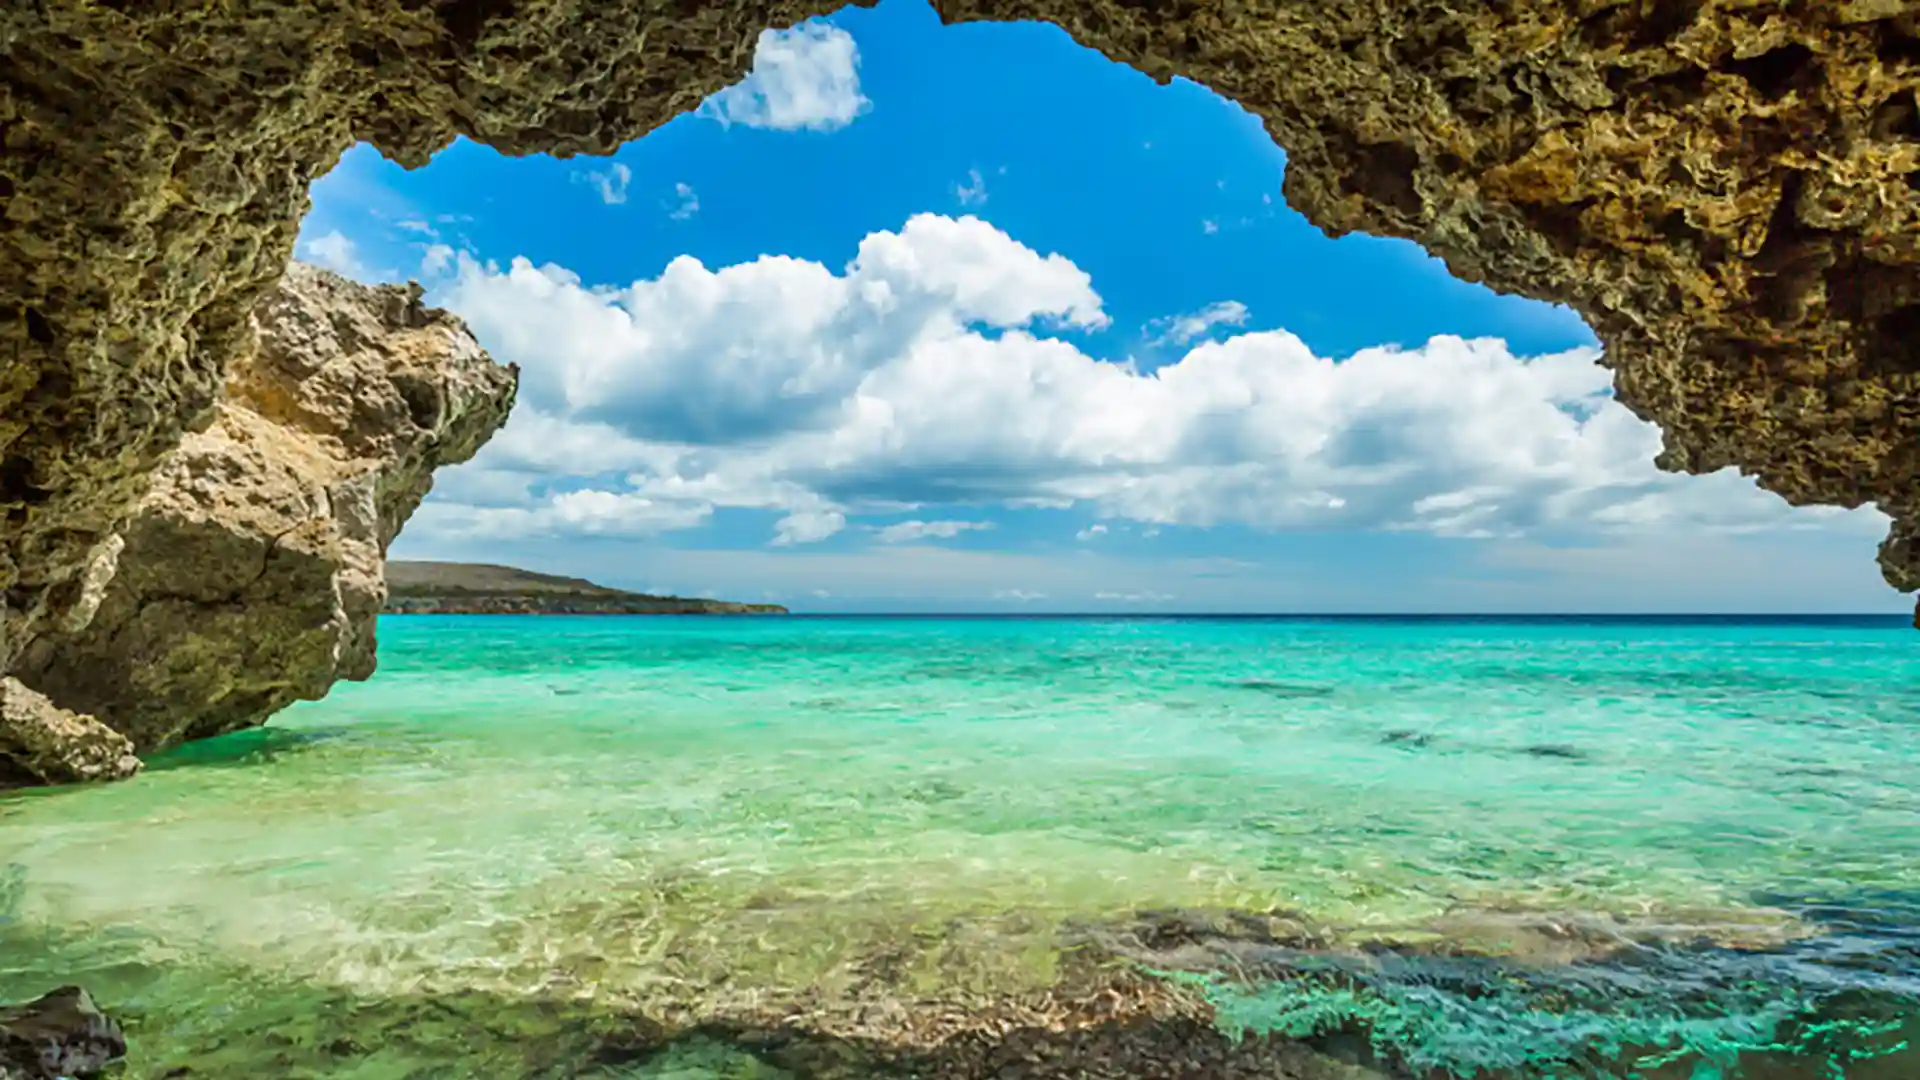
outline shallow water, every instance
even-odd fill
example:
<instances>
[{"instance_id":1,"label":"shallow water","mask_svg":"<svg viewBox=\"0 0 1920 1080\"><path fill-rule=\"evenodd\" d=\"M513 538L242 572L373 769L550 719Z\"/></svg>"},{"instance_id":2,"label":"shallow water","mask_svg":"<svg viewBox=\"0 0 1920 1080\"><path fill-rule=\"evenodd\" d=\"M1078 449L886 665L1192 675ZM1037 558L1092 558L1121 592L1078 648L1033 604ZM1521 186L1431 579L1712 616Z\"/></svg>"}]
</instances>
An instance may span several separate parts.
<instances>
[{"instance_id":1,"label":"shallow water","mask_svg":"<svg viewBox=\"0 0 1920 1080\"><path fill-rule=\"evenodd\" d=\"M1070 927L1122 924L1141 909L1286 911L1334 953L1370 941L1507 958L1495 968L1452 976L1434 959L1318 969L1274 951L1256 974L1170 976L1216 1003L1224 1027L1307 1036L1359 1022L1395 1061L1587 1076L1637 1058L1658 1076L1802 1076L1763 1069L1834 1064L1848 1076L1920 1074L1899 1046L1920 1006L1920 636L1889 626L1157 621L719 620L411 617L383 623L381 673L252 732L166 755L132 784L0 799L0 1001L78 980L130 1017L141 1077L189 1060L199 1076L570 1075L630 1015L694 1020L874 999L976 1001L1055 985ZM1512 929L1557 924L1627 927L1640 943L1605 964L1569 966L1553 936ZM407 1011L439 1009L445 1031Z\"/></svg>"}]
</instances>

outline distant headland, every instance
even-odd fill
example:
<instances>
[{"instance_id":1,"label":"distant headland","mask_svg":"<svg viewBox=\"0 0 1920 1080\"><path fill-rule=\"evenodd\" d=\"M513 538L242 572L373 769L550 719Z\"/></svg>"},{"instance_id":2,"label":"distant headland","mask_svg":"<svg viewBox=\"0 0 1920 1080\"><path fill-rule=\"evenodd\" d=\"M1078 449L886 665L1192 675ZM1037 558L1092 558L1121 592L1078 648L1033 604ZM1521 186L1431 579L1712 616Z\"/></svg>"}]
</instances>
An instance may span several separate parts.
<instances>
[{"instance_id":1,"label":"distant headland","mask_svg":"<svg viewBox=\"0 0 1920 1080\"><path fill-rule=\"evenodd\" d=\"M385 612L391 614L585 614L610 615L787 615L785 606L634 593L611 588L582 579L538 573L505 566L448 562L389 560L385 567L389 595Z\"/></svg>"}]
</instances>

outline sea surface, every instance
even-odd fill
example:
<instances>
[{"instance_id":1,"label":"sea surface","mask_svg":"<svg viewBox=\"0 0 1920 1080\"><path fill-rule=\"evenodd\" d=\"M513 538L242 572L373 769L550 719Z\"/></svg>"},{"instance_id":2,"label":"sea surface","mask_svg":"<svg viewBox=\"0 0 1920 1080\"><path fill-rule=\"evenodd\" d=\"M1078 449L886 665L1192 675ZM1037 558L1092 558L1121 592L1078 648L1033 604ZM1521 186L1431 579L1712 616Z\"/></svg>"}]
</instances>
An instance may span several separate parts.
<instances>
[{"instance_id":1,"label":"sea surface","mask_svg":"<svg viewBox=\"0 0 1920 1080\"><path fill-rule=\"evenodd\" d=\"M1231 1049L1273 1034L1318 1056L1190 1075L1740 1078L1920 1078L1920 636L1897 620L719 619L429 616L383 620L379 674L247 732L161 755L132 783L0 798L0 1002L79 982L129 1026L129 1077L774 1077L965 1074L969 1066L899 1065L942 1039L1086 1023L1095 1005L1170 1025L1197 1014Z\"/></svg>"}]
</instances>

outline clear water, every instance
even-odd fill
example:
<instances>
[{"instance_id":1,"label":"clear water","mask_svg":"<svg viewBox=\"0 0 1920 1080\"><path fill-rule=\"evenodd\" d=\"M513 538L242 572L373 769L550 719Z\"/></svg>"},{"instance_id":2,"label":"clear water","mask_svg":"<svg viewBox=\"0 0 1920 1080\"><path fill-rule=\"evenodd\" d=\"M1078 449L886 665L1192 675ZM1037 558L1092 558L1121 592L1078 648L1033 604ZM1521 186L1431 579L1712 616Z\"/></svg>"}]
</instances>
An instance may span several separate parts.
<instances>
[{"instance_id":1,"label":"clear water","mask_svg":"<svg viewBox=\"0 0 1920 1080\"><path fill-rule=\"evenodd\" d=\"M760 1075L761 1064L606 1064L606 1041L660 1039L702 1021L778 1015L834 1023L1020 998L1067 978L1065 948L1083 928L1127 925L1141 909L1283 912L1322 942L1310 955L1262 944L1234 970L1186 967L1152 976L1215 1009L1222 1030L1314 1038L1356 1031L1380 1053L1375 1066L1539 1076L1920 1076L1920 926L1920 636L1894 626L1252 621L722 620L413 617L385 621L380 674L251 732L162 756L134 783L0 799L0 1001L79 981L129 1020L133 1076L352 1076ZM1551 929L1576 924L1637 943L1596 961Z\"/></svg>"}]
</instances>

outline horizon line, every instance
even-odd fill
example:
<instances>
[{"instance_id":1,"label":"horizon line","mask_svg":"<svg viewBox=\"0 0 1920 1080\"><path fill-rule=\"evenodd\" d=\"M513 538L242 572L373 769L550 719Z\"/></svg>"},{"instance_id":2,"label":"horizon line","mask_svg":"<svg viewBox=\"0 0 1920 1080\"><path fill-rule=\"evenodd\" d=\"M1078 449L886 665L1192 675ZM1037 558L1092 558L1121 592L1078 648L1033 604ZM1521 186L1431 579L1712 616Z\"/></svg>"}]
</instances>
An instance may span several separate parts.
<instances>
[{"instance_id":1,"label":"horizon line","mask_svg":"<svg viewBox=\"0 0 1920 1080\"><path fill-rule=\"evenodd\" d=\"M1906 612L1823 612L1813 611L1729 612L1698 611L1676 612L1597 612L1591 611L1535 612L1466 611L1452 612L1369 612L1257 611L1047 610L1007 611L952 610L787 610L786 617L815 618L1088 618L1416 620L1420 621L1510 619L1682 620L1686 619L1737 620L1906 620L1912 617ZM715 618L713 613L514 612L469 616L489 618L520 615L544 617L574 617ZM383 617L443 617L462 613L414 612L382 612ZM775 601L754 601L782 606ZM712 599L692 596L684 599Z\"/></svg>"}]
</instances>

